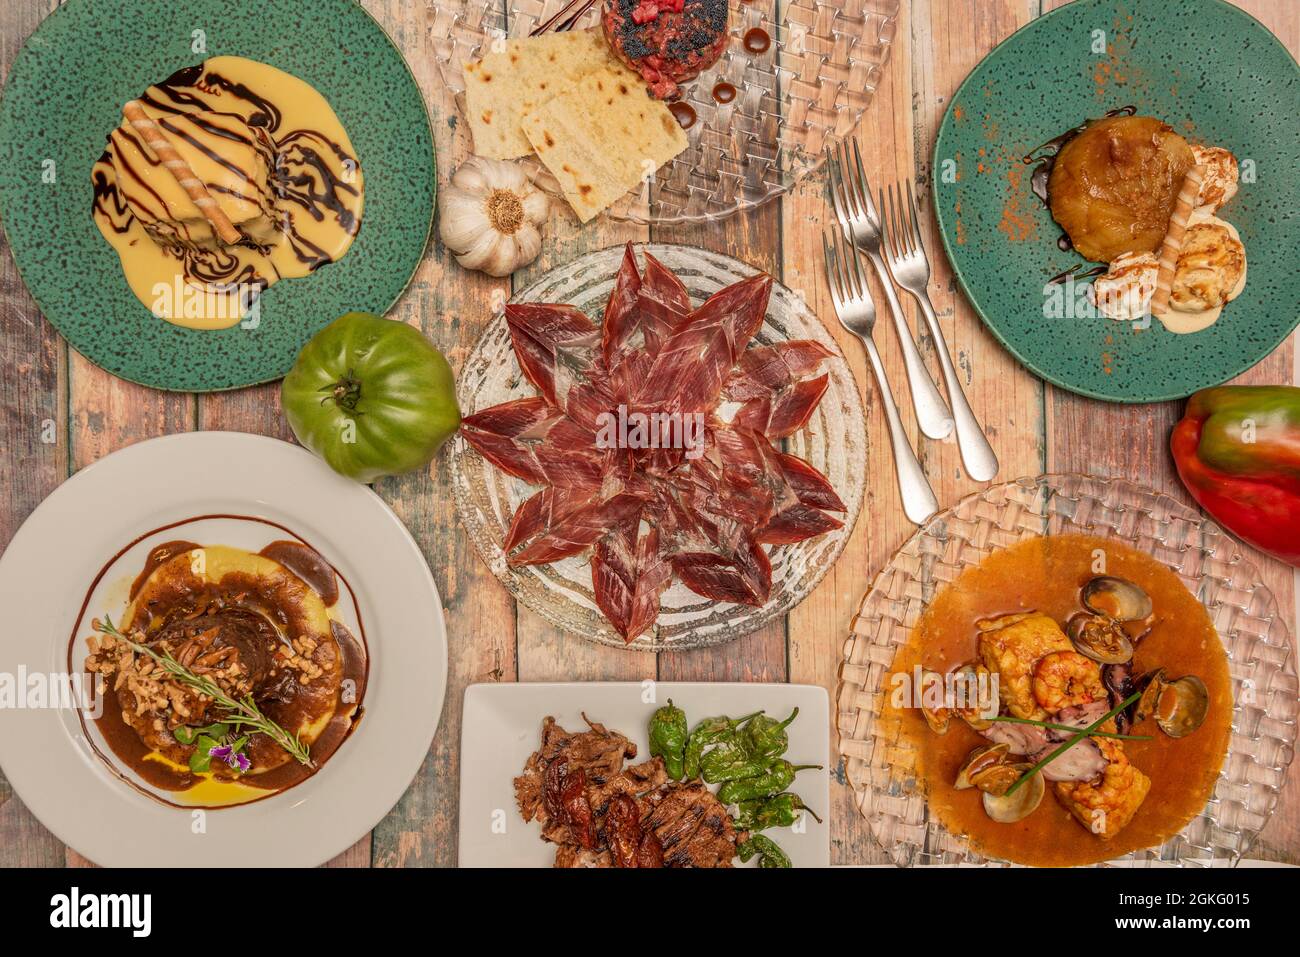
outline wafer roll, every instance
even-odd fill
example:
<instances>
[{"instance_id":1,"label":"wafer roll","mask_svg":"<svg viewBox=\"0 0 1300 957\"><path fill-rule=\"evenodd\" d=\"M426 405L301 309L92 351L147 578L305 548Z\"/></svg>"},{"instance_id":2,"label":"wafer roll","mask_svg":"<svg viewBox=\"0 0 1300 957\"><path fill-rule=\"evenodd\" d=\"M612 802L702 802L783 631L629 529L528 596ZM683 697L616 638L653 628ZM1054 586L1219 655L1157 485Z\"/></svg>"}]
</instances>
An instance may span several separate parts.
<instances>
[{"instance_id":1,"label":"wafer roll","mask_svg":"<svg viewBox=\"0 0 1300 957\"><path fill-rule=\"evenodd\" d=\"M1205 167L1198 165L1192 167L1186 175L1177 198L1174 210L1171 214L1168 229L1158 256L1158 271L1155 291L1150 304L1150 310L1153 315L1161 315L1169 312L1169 302L1176 268L1191 215L1195 208L1205 173Z\"/></svg>"},{"instance_id":2,"label":"wafer roll","mask_svg":"<svg viewBox=\"0 0 1300 957\"><path fill-rule=\"evenodd\" d=\"M230 220L187 162L183 159L170 143L160 127L148 116L139 101L131 100L124 105L123 112L128 122L144 139L146 143L186 192L223 242L229 245L240 242L244 237Z\"/></svg>"}]
</instances>

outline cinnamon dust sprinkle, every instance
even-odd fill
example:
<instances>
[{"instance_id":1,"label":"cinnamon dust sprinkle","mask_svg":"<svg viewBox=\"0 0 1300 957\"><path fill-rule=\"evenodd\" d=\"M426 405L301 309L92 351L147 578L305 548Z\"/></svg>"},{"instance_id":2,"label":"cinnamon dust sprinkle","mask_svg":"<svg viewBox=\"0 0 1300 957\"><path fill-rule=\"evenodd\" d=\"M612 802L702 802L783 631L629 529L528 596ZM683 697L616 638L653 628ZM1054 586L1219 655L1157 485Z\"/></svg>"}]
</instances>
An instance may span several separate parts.
<instances>
[{"instance_id":1,"label":"cinnamon dust sprinkle","mask_svg":"<svg viewBox=\"0 0 1300 957\"><path fill-rule=\"evenodd\" d=\"M1026 168L1021 164L1010 164L1006 172L1007 191L1000 222L998 228L1010 242L1023 242L1035 240L1038 232L1037 223L1033 216L1033 206L1027 201L1031 194L1026 185Z\"/></svg>"}]
</instances>

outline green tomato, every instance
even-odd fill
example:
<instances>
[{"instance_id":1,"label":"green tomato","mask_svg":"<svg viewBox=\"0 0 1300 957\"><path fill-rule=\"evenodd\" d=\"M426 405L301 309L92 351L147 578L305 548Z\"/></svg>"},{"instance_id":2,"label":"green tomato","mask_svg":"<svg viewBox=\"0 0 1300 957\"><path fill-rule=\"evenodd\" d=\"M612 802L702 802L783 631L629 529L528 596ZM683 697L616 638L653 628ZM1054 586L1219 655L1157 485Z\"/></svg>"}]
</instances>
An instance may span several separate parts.
<instances>
[{"instance_id":1,"label":"green tomato","mask_svg":"<svg viewBox=\"0 0 1300 957\"><path fill-rule=\"evenodd\" d=\"M366 313L349 313L332 322L308 342L282 384L282 408L297 439L341 474L363 483L424 468L460 424L453 374L447 361L415 327Z\"/></svg>"}]
</instances>

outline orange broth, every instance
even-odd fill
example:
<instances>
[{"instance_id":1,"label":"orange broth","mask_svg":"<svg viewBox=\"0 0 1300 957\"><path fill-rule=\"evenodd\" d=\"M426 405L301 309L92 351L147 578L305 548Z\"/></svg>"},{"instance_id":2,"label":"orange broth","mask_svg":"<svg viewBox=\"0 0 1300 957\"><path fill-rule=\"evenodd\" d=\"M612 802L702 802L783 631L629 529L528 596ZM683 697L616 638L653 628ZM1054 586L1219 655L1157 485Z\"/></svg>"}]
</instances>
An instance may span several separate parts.
<instances>
[{"instance_id":1,"label":"orange broth","mask_svg":"<svg viewBox=\"0 0 1300 957\"><path fill-rule=\"evenodd\" d=\"M913 771L926 788L931 809L950 832L969 836L972 848L982 854L1036 866L1083 866L1163 843L1200 813L1211 793L1227 753L1234 699L1225 650L1204 607L1173 572L1154 559L1116 541L1080 536L1033 538L996 553L940 590L897 655L887 685L885 719L899 724L902 744L912 746ZM945 736L932 733L918 708L898 709L889 699L896 675L912 675L916 665L942 674L977 657L978 620L1037 610L1063 624L1081 609L1080 588L1100 573L1125 578L1143 588L1154 602L1154 629L1137 644L1132 670L1136 677L1162 666L1171 678L1195 673L1209 688L1209 712L1204 724L1189 736L1177 740L1164 735L1150 717L1129 733L1151 735L1151 741L1124 741L1130 761L1152 780L1150 791L1132 821L1112 839L1103 840L1079 824L1056 798L1051 783L1038 809L1017 824L998 824L985 814L978 789L956 790L952 785L970 750L988 742L962 721L954 717Z\"/></svg>"}]
</instances>

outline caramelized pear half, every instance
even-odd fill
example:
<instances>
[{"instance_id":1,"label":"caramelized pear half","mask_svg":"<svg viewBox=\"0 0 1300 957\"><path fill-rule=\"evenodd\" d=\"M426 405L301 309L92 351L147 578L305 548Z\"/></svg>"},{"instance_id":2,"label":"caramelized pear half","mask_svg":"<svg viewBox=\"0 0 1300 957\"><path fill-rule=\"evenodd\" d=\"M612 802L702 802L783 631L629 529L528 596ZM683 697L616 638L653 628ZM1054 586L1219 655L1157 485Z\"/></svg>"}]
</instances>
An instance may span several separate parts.
<instances>
[{"instance_id":1,"label":"caramelized pear half","mask_svg":"<svg viewBox=\"0 0 1300 957\"><path fill-rule=\"evenodd\" d=\"M1154 252L1161 246L1183 179L1195 163L1192 149L1185 139L1159 119L1141 116L1117 116L1094 121L1064 146L1056 158L1048 184L1049 205L1053 215L1080 254L1090 260L1109 263L1124 253Z\"/></svg>"}]
</instances>

